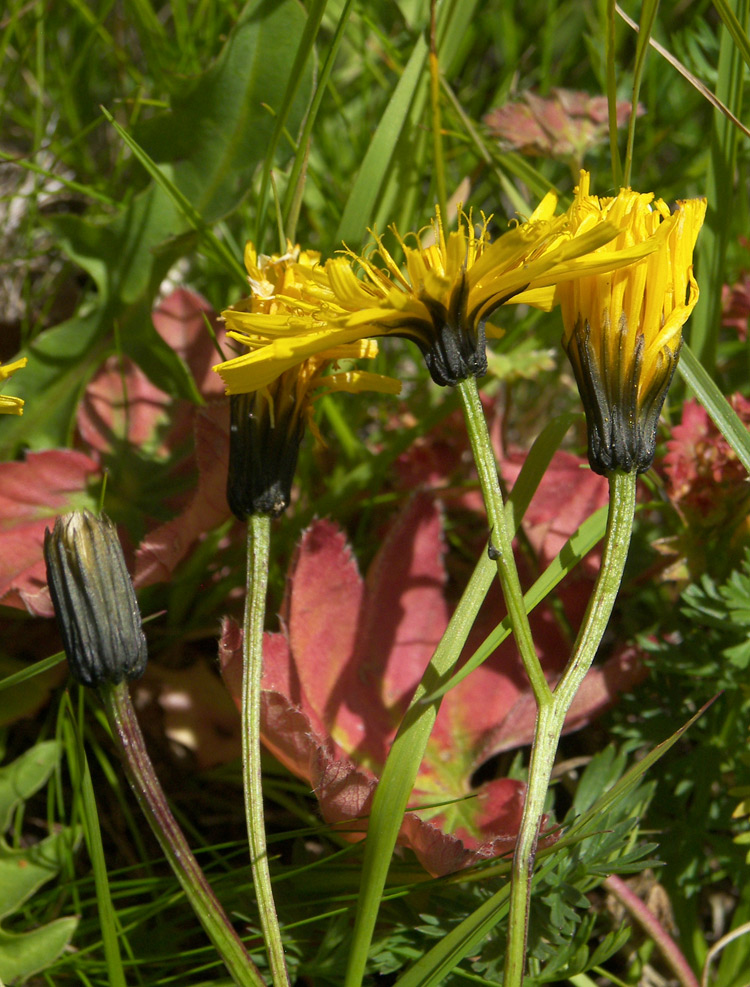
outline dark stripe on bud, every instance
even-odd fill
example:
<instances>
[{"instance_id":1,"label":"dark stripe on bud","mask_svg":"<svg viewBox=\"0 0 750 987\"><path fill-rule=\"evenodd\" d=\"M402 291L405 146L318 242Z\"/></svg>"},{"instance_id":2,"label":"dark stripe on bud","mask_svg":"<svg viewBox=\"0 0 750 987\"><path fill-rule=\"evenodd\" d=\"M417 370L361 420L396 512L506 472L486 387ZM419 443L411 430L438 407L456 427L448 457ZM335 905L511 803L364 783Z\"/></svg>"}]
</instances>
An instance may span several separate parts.
<instances>
[{"instance_id":1,"label":"dark stripe on bud","mask_svg":"<svg viewBox=\"0 0 750 987\"><path fill-rule=\"evenodd\" d=\"M232 395L230 399L231 414L227 498L230 509L242 521L255 514L279 517L289 504L300 444L304 433L304 419L292 392L281 391L285 382L273 382L271 389L277 388L281 400L274 400L274 420L272 421L267 397L261 391Z\"/></svg>"},{"instance_id":2,"label":"dark stripe on bud","mask_svg":"<svg viewBox=\"0 0 750 987\"><path fill-rule=\"evenodd\" d=\"M679 357L679 351L674 353L666 347L662 350L656 372L639 397L639 387L642 370L644 339L642 335L637 339L629 367L625 366L623 358L627 327L624 315L616 332L607 326L603 334L603 352L600 360L591 339L591 329L588 321L578 322L566 348L577 382L586 416L588 439L588 458L593 471L604 476L616 471L643 473L649 469L654 459L658 421Z\"/></svg>"},{"instance_id":3,"label":"dark stripe on bud","mask_svg":"<svg viewBox=\"0 0 750 987\"><path fill-rule=\"evenodd\" d=\"M44 550L49 588L71 672L76 680L85 686L97 686L103 683L117 683L140 676L146 667L147 647L141 624L141 615L115 527L105 515L98 517L85 510L58 518L53 529L45 532Z\"/></svg>"}]
</instances>

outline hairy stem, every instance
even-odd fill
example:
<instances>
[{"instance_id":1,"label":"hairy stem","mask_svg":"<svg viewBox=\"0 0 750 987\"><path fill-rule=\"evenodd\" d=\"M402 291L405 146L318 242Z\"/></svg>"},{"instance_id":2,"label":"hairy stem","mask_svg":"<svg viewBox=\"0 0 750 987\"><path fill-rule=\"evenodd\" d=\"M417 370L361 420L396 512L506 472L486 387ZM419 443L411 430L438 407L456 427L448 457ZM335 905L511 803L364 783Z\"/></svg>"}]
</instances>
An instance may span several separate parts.
<instances>
[{"instance_id":1,"label":"hairy stem","mask_svg":"<svg viewBox=\"0 0 750 987\"><path fill-rule=\"evenodd\" d=\"M496 463L475 377L470 377L458 383L457 388L462 402L465 420L491 530L491 545L516 644L538 705L550 698L551 692L543 673L534 645L512 548L511 533L508 526L499 483Z\"/></svg>"},{"instance_id":2,"label":"hairy stem","mask_svg":"<svg viewBox=\"0 0 750 987\"><path fill-rule=\"evenodd\" d=\"M264 987L264 982L209 884L172 813L147 751L126 682L113 685L108 683L100 686L99 691L129 782L146 817L203 928L220 955L235 983L241 987Z\"/></svg>"},{"instance_id":3,"label":"hairy stem","mask_svg":"<svg viewBox=\"0 0 750 987\"><path fill-rule=\"evenodd\" d=\"M538 714L530 764L527 794L521 826L512 865L510 907L504 987L522 987L525 967L531 880L546 796L556 753L567 712L593 661L607 626L621 582L630 542L635 508L636 474L616 472L610 475L610 503L600 571L569 661L553 693L538 703Z\"/></svg>"},{"instance_id":4,"label":"hairy stem","mask_svg":"<svg viewBox=\"0 0 750 987\"><path fill-rule=\"evenodd\" d=\"M253 513L248 521L247 558L247 587L244 620L242 698L242 756L246 819L253 877L260 916L274 987L288 987L289 981L284 955L283 944L272 890L266 843L261 767L260 732L261 689L264 631L270 539L270 517Z\"/></svg>"}]
</instances>

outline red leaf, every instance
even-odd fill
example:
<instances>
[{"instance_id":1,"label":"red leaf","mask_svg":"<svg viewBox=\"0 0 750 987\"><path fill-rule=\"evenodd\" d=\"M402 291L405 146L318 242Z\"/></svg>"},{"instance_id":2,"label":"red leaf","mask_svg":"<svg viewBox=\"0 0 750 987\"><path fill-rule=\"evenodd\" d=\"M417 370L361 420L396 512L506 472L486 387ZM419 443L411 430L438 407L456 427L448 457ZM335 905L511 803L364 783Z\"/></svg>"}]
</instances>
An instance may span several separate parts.
<instances>
[{"instance_id":1,"label":"red leaf","mask_svg":"<svg viewBox=\"0 0 750 987\"><path fill-rule=\"evenodd\" d=\"M45 528L52 527L56 516L84 507L95 508L95 503L87 492L93 482L99 480L98 465L84 453L71 450L54 450L29 453L24 461L0 463L0 601L6 605L26 609L34 615L51 616L53 611L46 586L46 573L42 550Z\"/></svg>"},{"instance_id":2,"label":"red leaf","mask_svg":"<svg viewBox=\"0 0 750 987\"><path fill-rule=\"evenodd\" d=\"M343 534L329 521L316 521L304 534L290 570L282 616L282 632L265 636L262 720L262 741L294 774L307 780L317 795L325 820L362 832L376 781L401 716L450 617L444 597L443 543L441 513L428 495L415 496L392 525L363 583ZM502 779L471 791L471 773L494 752L531 740L535 715L524 673L509 641L444 698L412 797L412 804L425 806L425 819L419 811L406 813L399 842L412 848L428 871L438 875L512 849L522 810L523 785ZM612 701L616 687L633 682L641 673L629 658L614 660L587 679L566 728L576 730ZM541 612L533 617L535 640L552 682L567 659L567 648L550 616ZM235 624L226 623L220 649L224 677L239 706L241 695L241 635ZM497 599L480 620L476 635L482 636L502 617ZM432 805L451 802L436 815Z\"/></svg>"},{"instance_id":3,"label":"red leaf","mask_svg":"<svg viewBox=\"0 0 750 987\"><path fill-rule=\"evenodd\" d=\"M208 302L198 294L180 287L167 296L152 313L153 324L162 337L182 358L191 370L198 389L204 398L223 396L224 390L221 378L212 368L222 357L207 328L206 320L212 325L220 347L226 343L226 332L224 326Z\"/></svg>"},{"instance_id":4,"label":"red leaf","mask_svg":"<svg viewBox=\"0 0 750 987\"><path fill-rule=\"evenodd\" d=\"M198 468L198 487L187 506L178 517L154 529L143 540L137 550L134 583L138 587L169 579L174 570L201 536L227 520L230 515L225 496L228 453L228 405L222 403L197 410L195 418L195 458Z\"/></svg>"}]
</instances>

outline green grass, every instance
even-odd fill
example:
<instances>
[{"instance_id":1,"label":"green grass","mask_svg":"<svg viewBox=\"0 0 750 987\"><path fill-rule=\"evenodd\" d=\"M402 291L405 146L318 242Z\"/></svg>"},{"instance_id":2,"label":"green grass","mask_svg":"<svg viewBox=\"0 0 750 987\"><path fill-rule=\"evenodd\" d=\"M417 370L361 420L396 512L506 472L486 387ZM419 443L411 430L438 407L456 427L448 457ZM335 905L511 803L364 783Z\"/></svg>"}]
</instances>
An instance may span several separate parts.
<instances>
[{"instance_id":1,"label":"green grass","mask_svg":"<svg viewBox=\"0 0 750 987\"><path fill-rule=\"evenodd\" d=\"M136 547L145 533L177 514L195 488L190 428L170 447L169 424L203 402L188 366L153 330L150 317L166 279L201 293L218 312L247 292L241 253L246 239L273 253L284 234L328 258L345 243L358 252L374 229L397 251L389 224L404 234L429 224L443 174L447 197L492 217L493 237L554 187L567 205L581 164L592 172L595 192L609 195L624 168L634 188L674 200L707 194L710 207L695 259L701 294L664 418L676 425L688 395L697 394L746 468L750 467L747 429L723 397L738 392L750 399L748 341L721 327L723 289L748 268L748 137L617 16L610 2L445 0L437 7L441 140L435 141L429 77L430 11L427 0L324 0L117 2L9 0L0 16L0 319L0 360L27 354L30 364L5 387L27 401L23 417L0 419L0 459L10 464L33 452L83 446L75 424L86 386L110 356L131 360L172 401L151 447L114 446L103 458L110 477L103 502ZM729 557L679 583L659 581L660 549L683 541L687 522L666 502L663 479L650 475L611 641L636 641L650 653L648 678L597 724L564 740L559 759L592 764L602 790L616 783L627 765L674 734L719 687L725 693L607 816L607 831L542 855L530 931L531 983L639 984L648 964L665 973L649 940L615 941L618 923L599 886L607 869L638 873L649 864L674 913L675 936L698 978L714 938L750 920L744 848L733 840L748 823L732 817L735 787L750 784L747 744L750 704L744 667L731 661L746 602L710 610L737 571L750 536L740 524ZM67 694L61 678L22 720L8 714L0 738L6 764L44 738L59 736L65 751L47 786L19 810L5 839L20 848L61 827L82 826L83 839L69 838L57 872L2 921L2 931L27 932L64 917L79 916L70 947L33 968L31 985L221 985L228 980L132 802L95 700ZM292 511L274 527L268 626L276 629L287 567L302 531L317 516L332 517L349 534L362 573L377 551L382 530L408 495L394 480L400 457L456 411L456 396L431 384L414 347L387 340L372 368L404 380L404 399L333 395L316 402L316 420L327 445L303 443ZM392 865L366 965L366 983L500 983L508 867L496 861L461 876L432 880L405 851ZM264 764L271 865L291 973L314 985L342 984L349 954L364 850L322 824L309 789L269 758ZM194 848L263 973L267 973L245 848L241 782L236 763L199 770L191 753L165 737L162 710L151 704L147 729L157 769ZM214 658L220 618L240 614L245 558L236 527L225 521L192 548L170 579L140 591L153 664L174 672ZM499 320L507 334L493 346L507 376L488 379L484 391L503 408L506 446L529 449L545 425L580 408L560 347L560 317L508 306ZM700 79L738 119L748 121L748 0L626 7L636 21L653 12L650 36ZM628 101L635 90L645 112L615 135L616 159L607 134L584 155L540 156L499 144L483 120L489 110L530 89L545 97L560 87ZM36 689L60 648L49 621L3 606L0 662L9 686ZM448 598L456 603L476 559L467 534L484 522L448 507ZM711 987L744 987L750 965L750 938L739 937L712 964ZM548 800L556 819L583 802L580 766L561 773ZM488 770L523 778L528 752L501 754ZM579 419L563 446L580 453L586 444ZM468 466L450 482L461 494L475 488ZM0 481L0 528L13 517ZM95 506L102 490L93 486L80 498Z\"/></svg>"}]
</instances>

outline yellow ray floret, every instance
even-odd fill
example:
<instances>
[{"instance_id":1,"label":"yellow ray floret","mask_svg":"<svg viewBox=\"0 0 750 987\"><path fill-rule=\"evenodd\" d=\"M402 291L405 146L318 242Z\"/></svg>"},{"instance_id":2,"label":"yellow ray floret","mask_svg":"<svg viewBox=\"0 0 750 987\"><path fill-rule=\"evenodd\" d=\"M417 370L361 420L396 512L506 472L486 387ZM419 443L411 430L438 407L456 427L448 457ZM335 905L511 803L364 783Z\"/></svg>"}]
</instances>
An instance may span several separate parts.
<instances>
[{"instance_id":1,"label":"yellow ray floret","mask_svg":"<svg viewBox=\"0 0 750 987\"><path fill-rule=\"evenodd\" d=\"M674 212L654 195L623 188L615 198L600 198L589 194L589 176L584 171L569 214L574 237L605 220L615 223L620 232L607 250L632 251L650 243L653 249L636 262L608 273L593 273L559 284L556 297L561 306L564 328L563 343L574 369L587 416L590 460L593 470L606 474L616 469L644 471L652 463L658 419L678 358L683 326L698 300L698 287L693 274L693 250L707 210L704 198L679 201Z\"/></svg>"},{"instance_id":2,"label":"yellow ray floret","mask_svg":"<svg viewBox=\"0 0 750 987\"><path fill-rule=\"evenodd\" d=\"M24 400L20 398L8 395L0 394L0 413L8 414L23 415ZM25 367L28 361L27 358L22 358L10 364L0 365L0 383L10 378L17 371Z\"/></svg>"},{"instance_id":3,"label":"yellow ray floret","mask_svg":"<svg viewBox=\"0 0 750 987\"><path fill-rule=\"evenodd\" d=\"M359 256L350 251L324 264L289 262L284 280L263 285L269 305L237 307L224 313L230 335L248 348L248 352L217 368L230 392L263 387L298 362L326 351L329 346L349 345L365 337L394 335L414 341L422 352L433 379L439 384L454 384L468 376L482 376L487 370L485 347L487 335L500 335L487 322L502 304L515 300L549 310L555 299L555 286L564 281L609 271L644 256L656 246L647 240L611 249L607 247L621 232L616 224L600 213L572 229L570 214L555 216L556 196L550 192L526 221L517 224L492 242L486 216L476 225L470 213L460 212L456 230L447 234L438 210L425 236L402 236L392 228L405 260L401 267L377 235L371 252Z\"/></svg>"}]
</instances>

